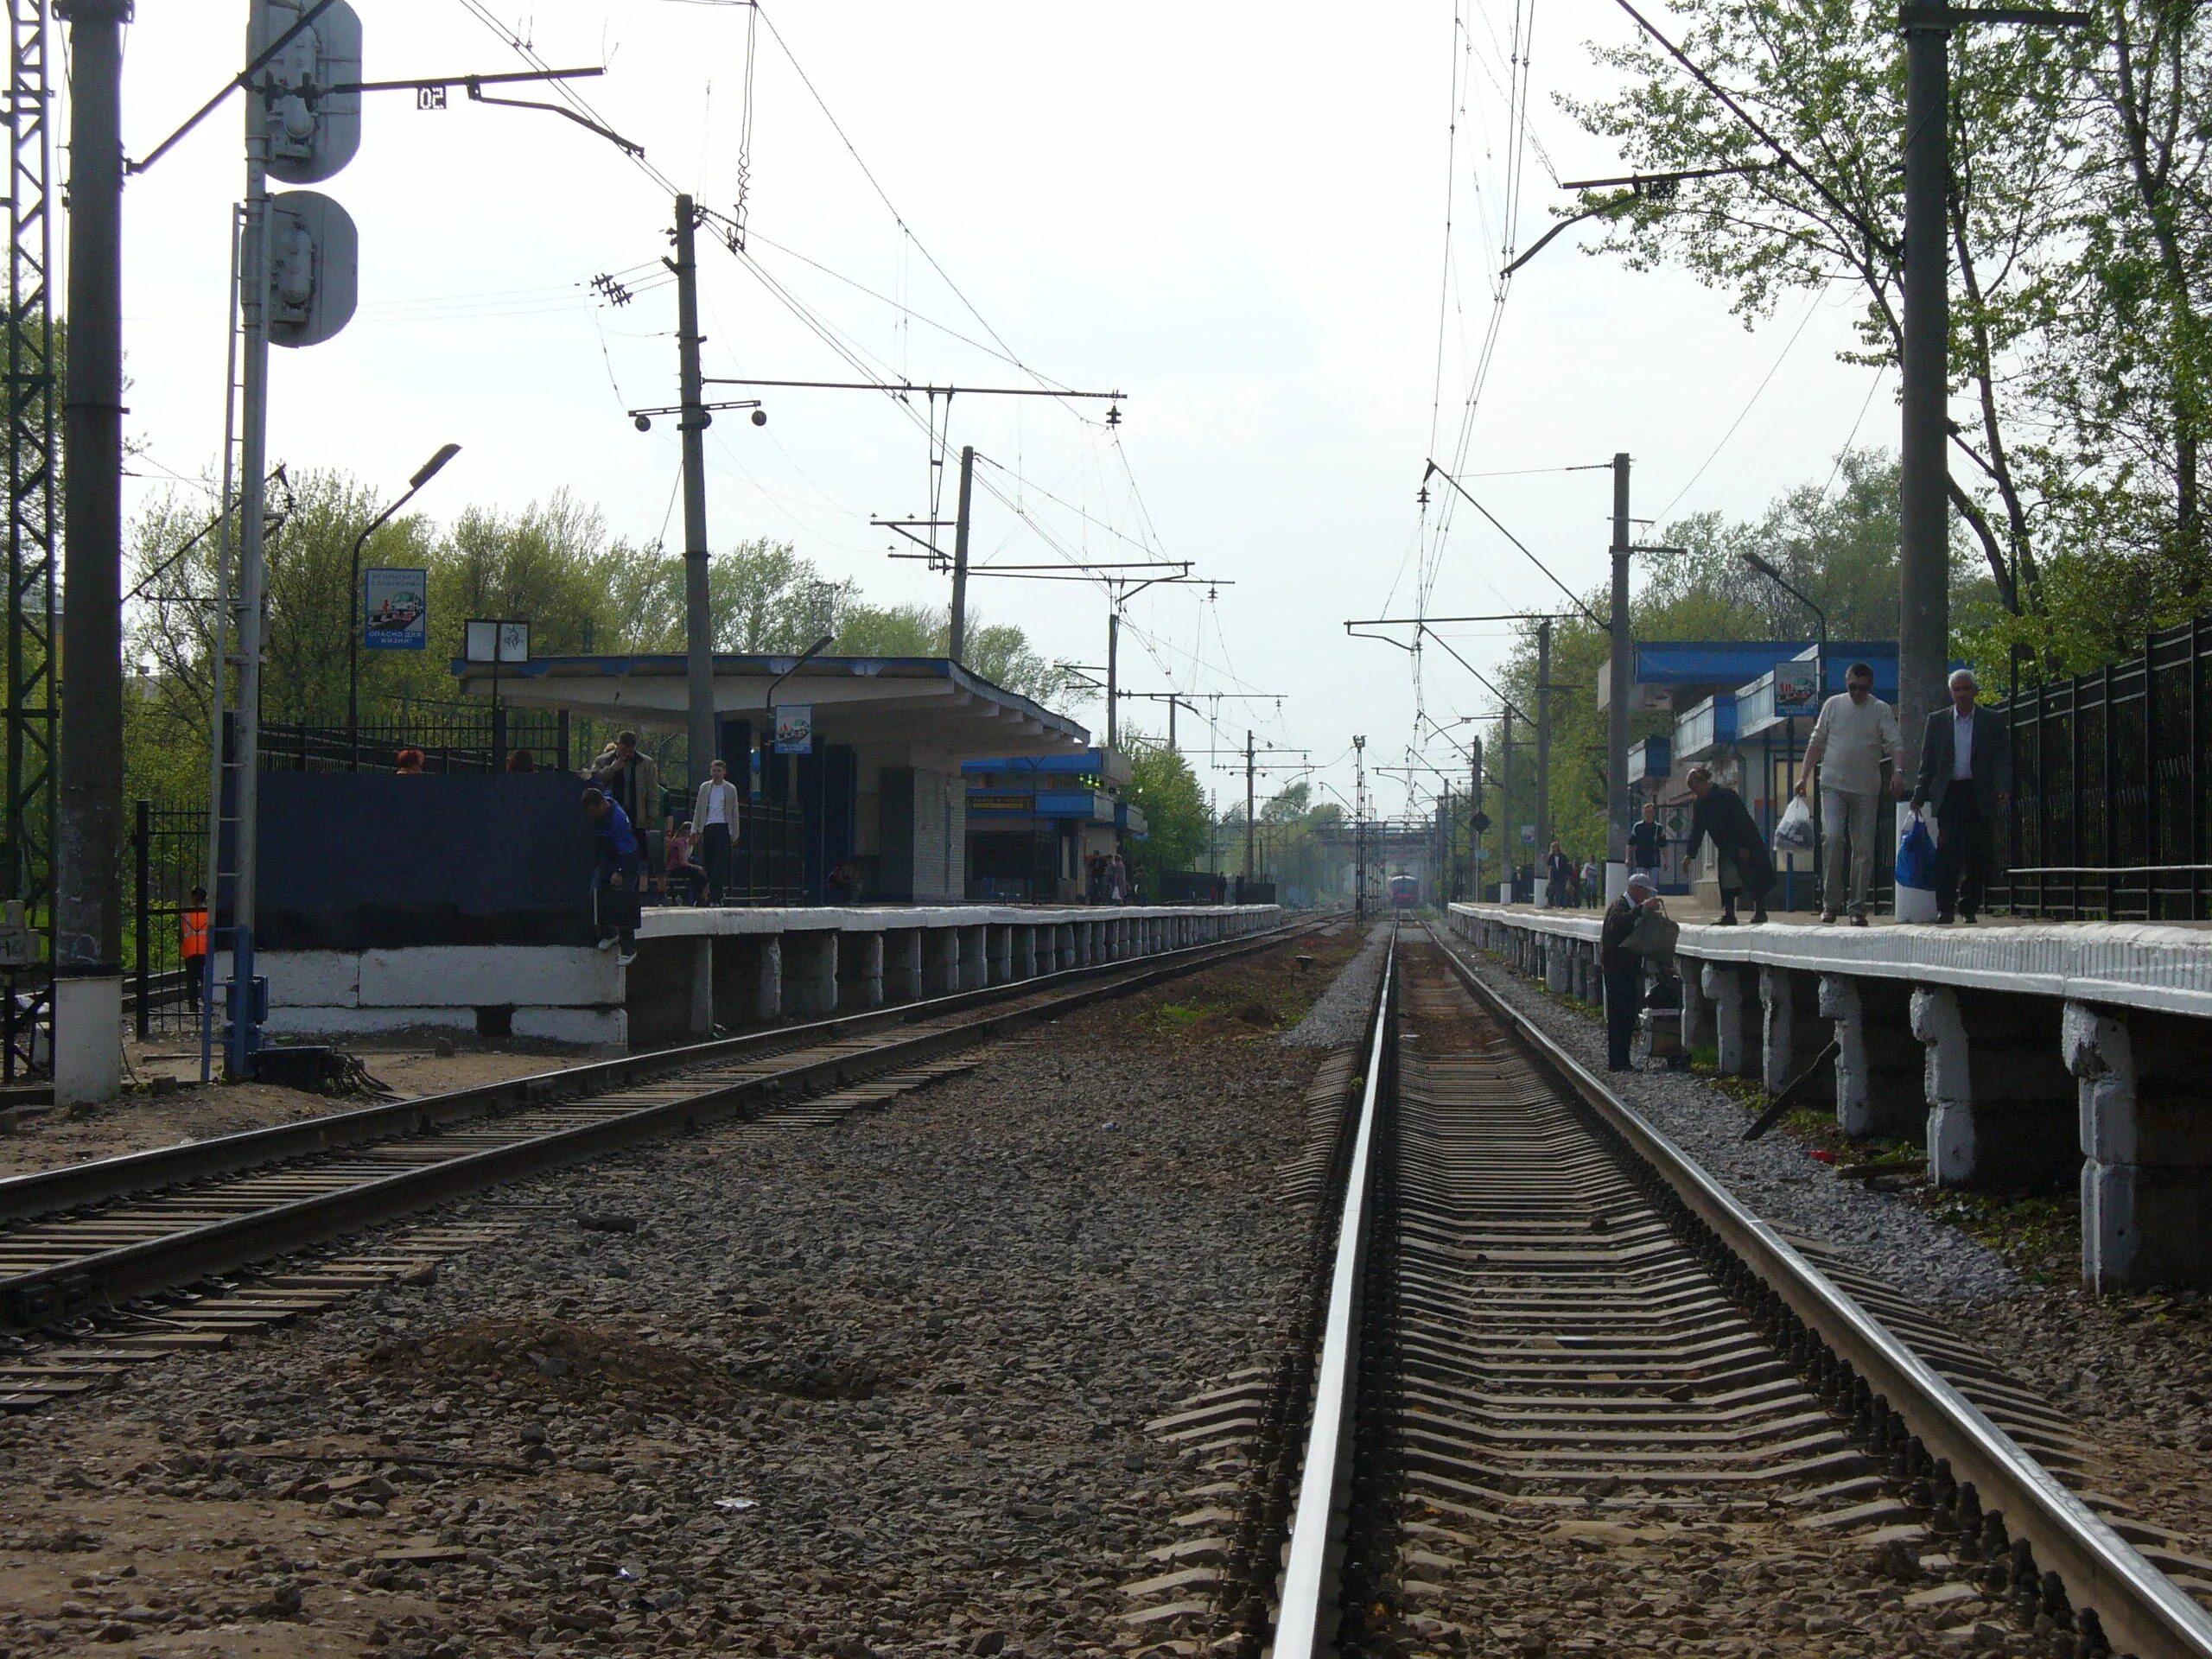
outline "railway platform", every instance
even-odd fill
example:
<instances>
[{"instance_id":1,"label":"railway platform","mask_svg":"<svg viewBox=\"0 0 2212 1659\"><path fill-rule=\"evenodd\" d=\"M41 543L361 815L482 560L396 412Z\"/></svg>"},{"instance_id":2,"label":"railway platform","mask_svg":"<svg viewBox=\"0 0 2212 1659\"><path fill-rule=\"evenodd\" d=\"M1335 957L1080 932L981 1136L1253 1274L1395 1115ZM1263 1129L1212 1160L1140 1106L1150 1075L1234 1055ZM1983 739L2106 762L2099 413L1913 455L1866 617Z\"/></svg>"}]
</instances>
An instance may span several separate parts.
<instances>
[{"instance_id":1,"label":"railway platform","mask_svg":"<svg viewBox=\"0 0 2212 1659\"><path fill-rule=\"evenodd\" d=\"M264 952L257 961L270 982L270 1032L287 1035L346 1037L403 1030L446 1030L550 1040L618 1052L763 1025L787 1016L820 1017L1024 980L1057 969L1128 960L1249 935L1276 925L1283 912L1274 906L999 906L966 905L654 909L645 913L632 963L586 944L439 944Z\"/></svg>"},{"instance_id":2,"label":"railway platform","mask_svg":"<svg viewBox=\"0 0 2212 1659\"><path fill-rule=\"evenodd\" d=\"M2094 1289L2212 1280L2212 938L2202 928L2143 924L1891 925L1865 929L1783 921L1728 927L1685 919L1677 949L1685 1046L1710 1049L1720 1072L1755 1079L1774 1092L1810 1072L1800 1092L1811 1103L1831 1103L1846 1134L1907 1138L1926 1146L1930 1181L1942 1186L2004 1192L2056 1185L2078 1173L2082 1213L2082 1276ZM1451 907L1450 931L1564 993L1599 1001L1599 913L1465 903Z\"/></svg>"}]
</instances>

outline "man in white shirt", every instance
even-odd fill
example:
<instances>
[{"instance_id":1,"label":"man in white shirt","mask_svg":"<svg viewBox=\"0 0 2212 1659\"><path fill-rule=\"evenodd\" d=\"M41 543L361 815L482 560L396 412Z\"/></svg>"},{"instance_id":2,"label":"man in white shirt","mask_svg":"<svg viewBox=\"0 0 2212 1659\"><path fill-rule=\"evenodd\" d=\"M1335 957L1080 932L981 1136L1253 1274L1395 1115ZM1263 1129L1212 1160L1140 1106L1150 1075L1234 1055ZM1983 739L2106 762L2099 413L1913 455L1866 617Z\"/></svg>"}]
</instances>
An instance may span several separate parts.
<instances>
[{"instance_id":1,"label":"man in white shirt","mask_svg":"<svg viewBox=\"0 0 2212 1659\"><path fill-rule=\"evenodd\" d=\"M726 762L717 758L711 762L709 779L700 786L691 819L702 836L702 861L708 873L710 903L720 903L729 883L731 852L739 822L739 798L736 787L728 780Z\"/></svg>"},{"instance_id":2,"label":"man in white shirt","mask_svg":"<svg viewBox=\"0 0 2212 1659\"><path fill-rule=\"evenodd\" d=\"M1846 889L1846 860L1848 854L1850 916L1853 925L1866 926L1874 863L1877 806L1884 791L1901 798L1904 781L1894 772L1900 734L1892 708L1872 695L1874 675L1870 664L1859 661L1847 671L1845 692L1827 699L1821 709L1805 755L1805 778L1812 779L1816 766L1825 846L1822 865L1822 918L1826 924L1836 921ZM1801 780L1796 792L1805 795L1808 785Z\"/></svg>"}]
</instances>

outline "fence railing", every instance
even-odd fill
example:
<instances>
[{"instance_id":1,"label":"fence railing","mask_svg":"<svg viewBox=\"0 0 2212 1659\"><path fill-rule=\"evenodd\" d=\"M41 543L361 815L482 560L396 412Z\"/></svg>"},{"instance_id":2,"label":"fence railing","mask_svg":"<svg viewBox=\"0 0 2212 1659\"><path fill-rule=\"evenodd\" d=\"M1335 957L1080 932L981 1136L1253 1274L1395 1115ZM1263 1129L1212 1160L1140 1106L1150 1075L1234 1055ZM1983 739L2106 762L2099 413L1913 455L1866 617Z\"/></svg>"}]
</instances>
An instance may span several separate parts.
<instances>
[{"instance_id":1,"label":"fence railing","mask_svg":"<svg viewBox=\"0 0 2212 1659\"><path fill-rule=\"evenodd\" d=\"M2205 691L2208 659L2212 659L2212 622L2202 617L2149 635L2139 655L2088 674L2018 690L2006 703L2012 776L2012 798L1999 823L1993 903L2017 913L2061 919L2200 920L2212 915L2212 866L2206 844L2208 786L2212 785L2212 729L2208 729Z\"/></svg>"},{"instance_id":2,"label":"fence railing","mask_svg":"<svg viewBox=\"0 0 2212 1659\"><path fill-rule=\"evenodd\" d=\"M528 749L540 769L570 769L570 728L567 710L499 710L496 721L488 711L435 709L410 715L404 721L364 723L353 732L344 726L321 726L264 721L260 727L258 758L263 771L388 772L393 770L401 750L422 750L427 772L481 773L502 772L516 750Z\"/></svg>"}]
</instances>

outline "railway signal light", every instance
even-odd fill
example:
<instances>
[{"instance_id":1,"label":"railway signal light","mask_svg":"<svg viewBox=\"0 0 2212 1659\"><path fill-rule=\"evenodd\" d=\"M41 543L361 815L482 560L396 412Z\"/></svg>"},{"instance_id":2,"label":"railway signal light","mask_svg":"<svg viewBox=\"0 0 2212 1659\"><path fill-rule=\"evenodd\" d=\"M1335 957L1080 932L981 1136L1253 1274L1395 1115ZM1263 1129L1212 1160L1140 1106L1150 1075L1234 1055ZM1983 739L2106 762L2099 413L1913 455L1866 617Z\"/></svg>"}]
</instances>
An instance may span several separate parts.
<instances>
[{"instance_id":1,"label":"railway signal light","mask_svg":"<svg viewBox=\"0 0 2212 1659\"><path fill-rule=\"evenodd\" d=\"M292 191L272 195L269 206L270 263L269 338L275 344L296 348L321 343L342 330L355 312L358 282L358 234L353 220L340 204L315 191Z\"/></svg>"},{"instance_id":2,"label":"railway signal light","mask_svg":"<svg viewBox=\"0 0 2212 1659\"><path fill-rule=\"evenodd\" d=\"M250 62L301 23L303 16L315 15L266 64L256 86L265 106L268 174L286 183L304 184L325 181L343 169L358 152L361 134L361 93L358 89L335 92L329 88L353 86L360 80L363 29L359 17L346 0L338 0L314 13L314 0L255 0L249 25L248 54Z\"/></svg>"}]
</instances>

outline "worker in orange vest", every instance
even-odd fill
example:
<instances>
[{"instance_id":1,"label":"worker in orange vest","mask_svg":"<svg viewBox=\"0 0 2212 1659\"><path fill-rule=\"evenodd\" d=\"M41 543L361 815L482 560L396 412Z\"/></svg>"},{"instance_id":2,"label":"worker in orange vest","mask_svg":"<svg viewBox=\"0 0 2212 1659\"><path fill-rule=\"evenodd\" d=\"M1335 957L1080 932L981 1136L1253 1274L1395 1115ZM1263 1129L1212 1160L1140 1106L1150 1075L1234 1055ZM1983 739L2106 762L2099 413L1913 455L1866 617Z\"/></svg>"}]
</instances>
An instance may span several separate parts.
<instances>
[{"instance_id":1,"label":"worker in orange vest","mask_svg":"<svg viewBox=\"0 0 2212 1659\"><path fill-rule=\"evenodd\" d=\"M191 890L189 902L181 913L181 957L184 971L189 1010L199 1011L202 982L207 968L208 924L206 888L196 885Z\"/></svg>"}]
</instances>

